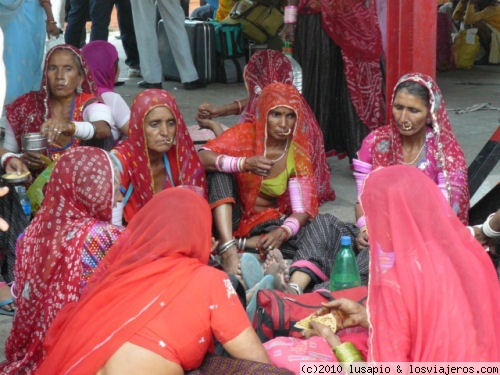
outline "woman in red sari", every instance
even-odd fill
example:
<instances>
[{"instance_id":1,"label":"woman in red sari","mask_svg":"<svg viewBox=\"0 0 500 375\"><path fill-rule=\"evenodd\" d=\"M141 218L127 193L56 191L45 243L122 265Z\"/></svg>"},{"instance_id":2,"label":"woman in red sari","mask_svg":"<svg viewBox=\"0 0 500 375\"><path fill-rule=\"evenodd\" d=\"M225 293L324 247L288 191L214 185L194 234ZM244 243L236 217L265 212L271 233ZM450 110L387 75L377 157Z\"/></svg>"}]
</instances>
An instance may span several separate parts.
<instances>
[{"instance_id":1,"label":"woman in red sari","mask_svg":"<svg viewBox=\"0 0 500 375\"><path fill-rule=\"evenodd\" d=\"M46 196L42 207L18 241L14 276L15 280L12 291L16 298L17 309L14 319L12 329L6 343L6 361L0 364L0 373L7 374L31 373L43 358L42 343L46 332L58 312L66 303L78 300L83 289L92 272L121 232L123 228L110 224L112 208L122 197L119 191L119 174L108 154L103 150L93 147L75 147L64 154L54 168L51 179L47 185Z\"/></svg>"},{"instance_id":2,"label":"woman in red sari","mask_svg":"<svg viewBox=\"0 0 500 375\"><path fill-rule=\"evenodd\" d=\"M460 221L434 182L414 167L398 165L374 170L367 179L361 195L361 200L370 234L370 275L367 308L346 299L326 303L320 314L332 309L341 309L345 316L339 327L361 324L370 328L368 361L383 362L478 362L497 361L500 357L500 287L492 261L482 247ZM338 345L335 334L320 329L334 347Z\"/></svg>"},{"instance_id":3,"label":"woman in red sari","mask_svg":"<svg viewBox=\"0 0 500 375\"><path fill-rule=\"evenodd\" d=\"M137 213L96 271L80 301L66 307L58 316L50 330L44 344L48 354L36 374L121 374L126 373L158 375L163 374L180 374L199 367L206 354L213 351L215 337L233 358L260 362L263 367L261 373L274 373L264 349L251 325L231 283L226 274L208 265L211 246L211 216L209 207L205 199L185 188L171 188L158 193Z\"/></svg>"},{"instance_id":4,"label":"woman in red sari","mask_svg":"<svg viewBox=\"0 0 500 375\"><path fill-rule=\"evenodd\" d=\"M136 96L132 104L129 125L129 138L121 143L112 150L112 154L120 163L122 185L124 218L127 223L155 194L165 189L176 186L187 186L202 196L206 196L206 182L205 173L174 97L166 91L159 89L150 89L143 91Z\"/></svg>"},{"instance_id":5,"label":"woman in red sari","mask_svg":"<svg viewBox=\"0 0 500 375\"><path fill-rule=\"evenodd\" d=\"M47 52L44 66L41 89L27 93L15 100L6 107L6 115L7 121L5 141L0 153L3 167L7 172L12 171L22 172L27 170L39 172L48 165L46 159L41 159L38 153L25 152L19 155L13 154L22 150L21 139L25 133L41 133L47 136L50 144L48 155L51 159L55 159L65 150L83 141L93 142L107 138L111 134L109 125L112 121L111 110L99 99L97 88L93 82L93 78L79 51L74 47L67 45L57 45Z\"/></svg>"}]
</instances>

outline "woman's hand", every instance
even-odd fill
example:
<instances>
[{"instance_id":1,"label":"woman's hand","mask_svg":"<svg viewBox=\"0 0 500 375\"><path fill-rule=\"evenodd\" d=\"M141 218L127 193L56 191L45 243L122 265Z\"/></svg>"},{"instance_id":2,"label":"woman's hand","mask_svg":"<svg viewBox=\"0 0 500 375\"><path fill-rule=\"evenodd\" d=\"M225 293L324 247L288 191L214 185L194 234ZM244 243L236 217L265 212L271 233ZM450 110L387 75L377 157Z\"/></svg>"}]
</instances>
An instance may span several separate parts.
<instances>
[{"instance_id":1,"label":"woman's hand","mask_svg":"<svg viewBox=\"0 0 500 375\"><path fill-rule=\"evenodd\" d=\"M286 23L283 28L279 34L280 38L284 41L288 40L292 45L295 41L295 24L290 23Z\"/></svg>"},{"instance_id":2,"label":"woman's hand","mask_svg":"<svg viewBox=\"0 0 500 375\"><path fill-rule=\"evenodd\" d=\"M55 22L51 22L47 21L46 24L46 30L48 38L53 37L57 38L62 32L62 30L58 28L57 24Z\"/></svg>"},{"instance_id":3,"label":"woman's hand","mask_svg":"<svg viewBox=\"0 0 500 375\"><path fill-rule=\"evenodd\" d=\"M332 329L325 325L311 320L310 324L312 329L305 330L301 333L307 338L314 336L319 336L325 338L332 349L336 348L336 347L342 343L340 339L332 330Z\"/></svg>"},{"instance_id":4,"label":"woman's hand","mask_svg":"<svg viewBox=\"0 0 500 375\"><path fill-rule=\"evenodd\" d=\"M21 158L24 164L31 170L37 170L44 169L47 165L47 160L48 158L39 153L33 152L24 152Z\"/></svg>"},{"instance_id":5,"label":"woman's hand","mask_svg":"<svg viewBox=\"0 0 500 375\"><path fill-rule=\"evenodd\" d=\"M338 329L341 329L359 325L368 328L368 319L366 307L356 302L346 298L341 298L339 299L322 303L323 307L314 314L318 316L326 314L336 310L341 313L336 315Z\"/></svg>"},{"instance_id":6,"label":"woman's hand","mask_svg":"<svg viewBox=\"0 0 500 375\"><path fill-rule=\"evenodd\" d=\"M0 231L5 232L8 230L9 226L9 225L4 219L0 217ZM0 197L2 197L6 195L9 191L9 188L5 186L0 188Z\"/></svg>"},{"instance_id":7,"label":"woman's hand","mask_svg":"<svg viewBox=\"0 0 500 375\"><path fill-rule=\"evenodd\" d=\"M198 109L198 113L197 117L201 119L212 119L212 118L220 116L220 114L218 110L218 107L208 103L203 103L199 105Z\"/></svg>"},{"instance_id":8,"label":"woman's hand","mask_svg":"<svg viewBox=\"0 0 500 375\"><path fill-rule=\"evenodd\" d=\"M21 158L13 157L8 160L5 166L5 171L8 173L13 173L22 174L26 172L29 172L29 168L26 164Z\"/></svg>"},{"instance_id":9,"label":"woman's hand","mask_svg":"<svg viewBox=\"0 0 500 375\"><path fill-rule=\"evenodd\" d=\"M260 176L267 177L274 163L269 159L263 156L254 156L246 158L245 162L244 171L248 171Z\"/></svg>"},{"instance_id":10,"label":"woman's hand","mask_svg":"<svg viewBox=\"0 0 500 375\"><path fill-rule=\"evenodd\" d=\"M267 233L262 235L261 235L257 241L256 247L262 255L267 255L268 252L274 249L279 249L286 240L286 235L284 231L278 228L277 228Z\"/></svg>"},{"instance_id":11,"label":"woman's hand","mask_svg":"<svg viewBox=\"0 0 500 375\"><path fill-rule=\"evenodd\" d=\"M356 244L358 249L361 250L369 246L369 239L368 232L366 226L362 228L361 228L360 232L357 237L356 240Z\"/></svg>"},{"instance_id":12,"label":"woman's hand","mask_svg":"<svg viewBox=\"0 0 500 375\"><path fill-rule=\"evenodd\" d=\"M75 130L72 123L66 123L59 120L52 119L48 119L42 124L41 129L41 134L47 137L49 144L53 144L58 145L58 139L61 134L69 136L73 135Z\"/></svg>"}]
</instances>

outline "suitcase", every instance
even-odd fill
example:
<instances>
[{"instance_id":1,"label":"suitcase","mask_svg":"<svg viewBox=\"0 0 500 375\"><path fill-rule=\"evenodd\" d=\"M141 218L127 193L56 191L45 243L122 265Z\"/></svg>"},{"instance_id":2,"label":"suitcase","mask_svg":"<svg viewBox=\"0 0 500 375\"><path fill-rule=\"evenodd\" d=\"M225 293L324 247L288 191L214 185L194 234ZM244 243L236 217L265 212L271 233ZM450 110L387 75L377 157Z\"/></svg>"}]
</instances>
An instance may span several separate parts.
<instances>
[{"instance_id":1,"label":"suitcase","mask_svg":"<svg viewBox=\"0 0 500 375\"><path fill-rule=\"evenodd\" d=\"M215 81L216 73L216 61L215 34L213 25L205 21L185 19L185 25L189 40L194 64L200 79L207 83ZM163 74L166 80L180 81L180 76L174 60L163 23L164 21L160 19L157 25L157 32L159 44L159 52L162 65Z\"/></svg>"}]
</instances>

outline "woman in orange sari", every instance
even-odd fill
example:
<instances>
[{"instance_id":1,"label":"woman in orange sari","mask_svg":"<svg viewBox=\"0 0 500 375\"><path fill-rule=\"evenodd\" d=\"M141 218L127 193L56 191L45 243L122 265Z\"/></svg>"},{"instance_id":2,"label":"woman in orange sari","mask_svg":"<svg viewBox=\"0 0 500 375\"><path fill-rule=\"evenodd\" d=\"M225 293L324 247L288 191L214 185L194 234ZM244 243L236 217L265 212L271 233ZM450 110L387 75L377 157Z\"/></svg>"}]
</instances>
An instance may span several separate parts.
<instances>
[{"instance_id":1,"label":"woman in orange sari","mask_svg":"<svg viewBox=\"0 0 500 375\"><path fill-rule=\"evenodd\" d=\"M206 354L214 350L214 336L233 358L251 361L249 366L259 365L262 373L278 373L269 363L266 352L252 327L227 275L219 270L207 265L211 247L211 216L209 207L205 199L185 188L170 188L155 195L134 217L93 275L80 301L69 306L59 314L46 339L47 356L36 374L121 374L126 373L160 375L179 374L199 367Z\"/></svg>"},{"instance_id":2,"label":"woman in orange sari","mask_svg":"<svg viewBox=\"0 0 500 375\"><path fill-rule=\"evenodd\" d=\"M313 168L308 146L306 112L302 96L292 85L281 83L272 83L263 88L258 102L255 121L235 125L216 139L208 141L199 154L203 164L210 174L209 185L209 200L213 210L214 222L220 242L218 253L225 272L240 275L238 251L259 251L264 259L271 251L273 258L279 257L274 250L279 249L285 257L294 259L291 269L290 282L285 288L291 287L291 292L300 293L307 287L328 279L341 235L353 235L345 224L332 215L318 215L318 201ZM236 190L231 182L234 174Z\"/></svg>"}]
</instances>

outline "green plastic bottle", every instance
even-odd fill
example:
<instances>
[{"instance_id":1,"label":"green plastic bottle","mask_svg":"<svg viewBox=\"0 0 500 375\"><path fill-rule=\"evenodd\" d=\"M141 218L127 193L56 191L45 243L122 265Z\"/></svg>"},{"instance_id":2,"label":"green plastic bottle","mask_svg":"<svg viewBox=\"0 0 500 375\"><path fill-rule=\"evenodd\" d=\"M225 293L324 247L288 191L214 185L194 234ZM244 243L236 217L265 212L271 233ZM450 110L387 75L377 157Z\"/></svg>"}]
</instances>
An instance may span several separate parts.
<instances>
[{"instance_id":1,"label":"green plastic bottle","mask_svg":"<svg viewBox=\"0 0 500 375\"><path fill-rule=\"evenodd\" d=\"M361 282L359 271L356 261L356 257L352 249L350 236L341 236L340 248L336 255L330 278L330 290L332 291L345 289L360 286Z\"/></svg>"}]
</instances>

